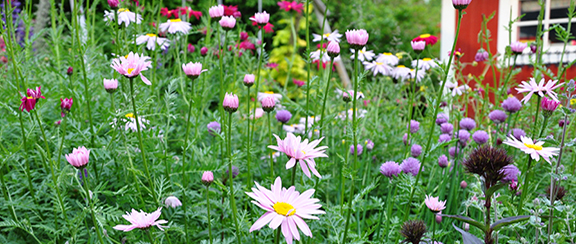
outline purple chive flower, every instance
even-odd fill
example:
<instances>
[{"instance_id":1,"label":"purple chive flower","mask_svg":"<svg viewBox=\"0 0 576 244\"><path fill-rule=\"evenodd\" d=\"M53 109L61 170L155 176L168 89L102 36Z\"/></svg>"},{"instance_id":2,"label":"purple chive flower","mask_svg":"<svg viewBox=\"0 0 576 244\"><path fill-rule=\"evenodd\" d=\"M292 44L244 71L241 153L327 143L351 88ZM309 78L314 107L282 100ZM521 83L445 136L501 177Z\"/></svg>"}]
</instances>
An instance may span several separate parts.
<instances>
[{"instance_id":1,"label":"purple chive flower","mask_svg":"<svg viewBox=\"0 0 576 244\"><path fill-rule=\"evenodd\" d=\"M443 134L445 134L452 135L453 129L454 129L452 124L448 123L444 123L440 125L440 129Z\"/></svg>"},{"instance_id":2,"label":"purple chive flower","mask_svg":"<svg viewBox=\"0 0 576 244\"><path fill-rule=\"evenodd\" d=\"M415 158L411 157L403 161L400 167L402 171L402 172L411 174L414 176L415 176L419 173L419 169L421 164L419 160Z\"/></svg>"},{"instance_id":3,"label":"purple chive flower","mask_svg":"<svg viewBox=\"0 0 576 244\"><path fill-rule=\"evenodd\" d=\"M407 133L405 133L402 139L403 142L406 146L408 142L408 137Z\"/></svg>"},{"instance_id":4,"label":"purple chive flower","mask_svg":"<svg viewBox=\"0 0 576 244\"><path fill-rule=\"evenodd\" d=\"M421 155L422 151L422 147L419 145L418 144L414 144L413 146L412 144L411 151L411 155L416 158L417 157Z\"/></svg>"},{"instance_id":5,"label":"purple chive flower","mask_svg":"<svg viewBox=\"0 0 576 244\"><path fill-rule=\"evenodd\" d=\"M470 138L470 133L466 130L461 129L458 133L458 138L461 145L465 146L469 140Z\"/></svg>"},{"instance_id":6,"label":"purple chive flower","mask_svg":"<svg viewBox=\"0 0 576 244\"><path fill-rule=\"evenodd\" d=\"M440 155L442 156L438 157L438 165L442 168L446 168L448 165L448 159L446 155Z\"/></svg>"},{"instance_id":7,"label":"purple chive flower","mask_svg":"<svg viewBox=\"0 0 576 244\"><path fill-rule=\"evenodd\" d=\"M481 50L478 50L475 56L475 61L478 62L482 62L488 60L490 54L483 49L479 49Z\"/></svg>"},{"instance_id":8,"label":"purple chive flower","mask_svg":"<svg viewBox=\"0 0 576 244\"><path fill-rule=\"evenodd\" d=\"M460 127L464 129L469 131L474 129L476 126L476 124L474 120L470 118L463 118L460 122Z\"/></svg>"},{"instance_id":9,"label":"purple chive flower","mask_svg":"<svg viewBox=\"0 0 576 244\"><path fill-rule=\"evenodd\" d=\"M460 149L459 147L457 151L456 148L457 147L450 147L449 150L449 155L453 158L454 158L456 154L456 150L459 154L461 150Z\"/></svg>"},{"instance_id":10,"label":"purple chive flower","mask_svg":"<svg viewBox=\"0 0 576 244\"><path fill-rule=\"evenodd\" d=\"M356 150L354 149L354 145L351 145L350 148L350 154L354 155L355 150L358 156L359 156L362 154L363 150L363 146L361 144L357 144Z\"/></svg>"},{"instance_id":11,"label":"purple chive flower","mask_svg":"<svg viewBox=\"0 0 576 244\"><path fill-rule=\"evenodd\" d=\"M239 172L239 168L233 165L232 168L232 178L236 178L238 176ZM229 171L227 168L224 175L224 176L226 179L229 175Z\"/></svg>"},{"instance_id":12,"label":"purple chive flower","mask_svg":"<svg viewBox=\"0 0 576 244\"><path fill-rule=\"evenodd\" d=\"M495 110L489 113L489 117L493 122L497 124L505 122L507 118L507 114L504 111L500 110Z\"/></svg>"},{"instance_id":13,"label":"purple chive flower","mask_svg":"<svg viewBox=\"0 0 576 244\"><path fill-rule=\"evenodd\" d=\"M570 124L570 121L569 120L565 121L566 120L563 119L559 120L558 124L561 128L565 126L566 124L566 126Z\"/></svg>"},{"instance_id":14,"label":"purple chive flower","mask_svg":"<svg viewBox=\"0 0 576 244\"><path fill-rule=\"evenodd\" d=\"M477 144L481 145L487 142L489 138L489 136L487 132L481 130L477 130L479 131L474 132L472 136L472 138Z\"/></svg>"},{"instance_id":15,"label":"purple chive flower","mask_svg":"<svg viewBox=\"0 0 576 244\"><path fill-rule=\"evenodd\" d=\"M368 138L365 142L366 146L365 146L368 151L372 151L375 145L373 141L369 139Z\"/></svg>"},{"instance_id":16,"label":"purple chive flower","mask_svg":"<svg viewBox=\"0 0 576 244\"><path fill-rule=\"evenodd\" d=\"M215 136L215 135L220 133L221 131L221 126L218 122L214 121L209 123L208 122L207 128L210 135Z\"/></svg>"},{"instance_id":17,"label":"purple chive flower","mask_svg":"<svg viewBox=\"0 0 576 244\"><path fill-rule=\"evenodd\" d=\"M515 97L510 97L503 101L501 105L503 109L507 112L512 113L518 112L522 107L522 105L520 101Z\"/></svg>"},{"instance_id":18,"label":"purple chive flower","mask_svg":"<svg viewBox=\"0 0 576 244\"><path fill-rule=\"evenodd\" d=\"M448 117L447 115L443 113L440 113L437 115L436 124L440 126L441 125L447 122L448 122Z\"/></svg>"},{"instance_id":19,"label":"purple chive flower","mask_svg":"<svg viewBox=\"0 0 576 244\"><path fill-rule=\"evenodd\" d=\"M401 171L401 168L399 164L395 162L391 161L388 161L383 164L382 164L380 168L380 172L385 176L391 178L398 175Z\"/></svg>"},{"instance_id":20,"label":"purple chive flower","mask_svg":"<svg viewBox=\"0 0 576 244\"><path fill-rule=\"evenodd\" d=\"M520 173L520 171L515 165L511 164L509 165L507 165L502 168L501 171L504 175L504 178L501 180L506 183L513 182L517 182L518 180L518 176Z\"/></svg>"},{"instance_id":21,"label":"purple chive flower","mask_svg":"<svg viewBox=\"0 0 576 244\"><path fill-rule=\"evenodd\" d=\"M526 134L523 130L518 128L515 128L511 130L511 134L518 140L521 140L521 137L526 136Z\"/></svg>"},{"instance_id":22,"label":"purple chive flower","mask_svg":"<svg viewBox=\"0 0 576 244\"><path fill-rule=\"evenodd\" d=\"M415 133L419 130L419 126L421 124L417 121L413 120L411 120L409 125L410 127L410 133Z\"/></svg>"},{"instance_id":23,"label":"purple chive flower","mask_svg":"<svg viewBox=\"0 0 576 244\"><path fill-rule=\"evenodd\" d=\"M291 119L292 115L288 110L278 110L276 113L276 117L277 121L278 121L284 124L288 122Z\"/></svg>"},{"instance_id":24,"label":"purple chive flower","mask_svg":"<svg viewBox=\"0 0 576 244\"><path fill-rule=\"evenodd\" d=\"M441 143L447 142L451 140L451 136L448 134L441 134L439 137L438 142Z\"/></svg>"}]
</instances>

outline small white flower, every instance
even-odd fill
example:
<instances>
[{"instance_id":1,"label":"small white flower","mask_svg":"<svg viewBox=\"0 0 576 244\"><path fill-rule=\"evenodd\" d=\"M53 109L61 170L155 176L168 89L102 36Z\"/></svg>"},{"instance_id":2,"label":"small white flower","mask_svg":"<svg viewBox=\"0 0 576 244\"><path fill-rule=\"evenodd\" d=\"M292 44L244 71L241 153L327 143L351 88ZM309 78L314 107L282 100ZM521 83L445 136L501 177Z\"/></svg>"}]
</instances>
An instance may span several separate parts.
<instances>
[{"instance_id":1,"label":"small white flower","mask_svg":"<svg viewBox=\"0 0 576 244\"><path fill-rule=\"evenodd\" d=\"M550 160L553 156L557 156L560 150L559 148L549 147L543 147L544 142L542 141L535 143L532 139L527 137L521 136L521 141L517 140L513 135L509 135L509 137L502 143L512 146L521 150L525 153L530 155L534 160L539 161L540 157L544 158L545 161L552 165L552 163Z\"/></svg>"},{"instance_id":2,"label":"small white flower","mask_svg":"<svg viewBox=\"0 0 576 244\"><path fill-rule=\"evenodd\" d=\"M421 70L427 71L428 70L435 67L438 67L438 65L437 61L430 58L423 58L425 59L417 60L413 60L412 62L412 66L415 67L418 62L418 69Z\"/></svg>"},{"instance_id":3,"label":"small white flower","mask_svg":"<svg viewBox=\"0 0 576 244\"><path fill-rule=\"evenodd\" d=\"M378 62L384 63L389 65L390 66L396 66L398 63L399 62L399 58L391 53L388 53L387 52L379 54L376 60Z\"/></svg>"},{"instance_id":4,"label":"small white flower","mask_svg":"<svg viewBox=\"0 0 576 244\"><path fill-rule=\"evenodd\" d=\"M391 67L385 63L376 61L371 61L373 62L364 62L365 68L366 70L370 70L372 71L374 76L375 76L380 73L380 74L385 75L391 75L393 70L392 67Z\"/></svg>"},{"instance_id":5,"label":"small white flower","mask_svg":"<svg viewBox=\"0 0 576 244\"><path fill-rule=\"evenodd\" d=\"M313 33L313 42L319 42L323 39L327 40L329 42L331 41L340 42L340 38L342 37L342 34L339 34L338 30L335 30L331 33L326 33L321 36L321 35Z\"/></svg>"},{"instance_id":6,"label":"small white flower","mask_svg":"<svg viewBox=\"0 0 576 244\"><path fill-rule=\"evenodd\" d=\"M168 48L170 44L170 41L166 38L159 37L155 34L145 34L147 35L142 35L137 37L136 40L136 44L139 45L146 43L146 48L149 50L155 50L157 43L161 48L161 50L164 50Z\"/></svg>"},{"instance_id":7,"label":"small white flower","mask_svg":"<svg viewBox=\"0 0 576 244\"><path fill-rule=\"evenodd\" d=\"M166 32L166 31L171 34L174 34L179 32L183 34L188 34L192 28L190 23L182 21L181 19L169 19L167 22L160 24L159 28L161 32Z\"/></svg>"},{"instance_id":8,"label":"small white flower","mask_svg":"<svg viewBox=\"0 0 576 244\"><path fill-rule=\"evenodd\" d=\"M358 60L363 62L364 61L370 61L374 58L375 54L370 50L366 50L366 47L364 47L360 50L359 51L358 56ZM355 49L350 49L351 53L352 51L351 59L354 59L355 55Z\"/></svg>"},{"instance_id":9,"label":"small white flower","mask_svg":"<svg viewBox=\"0 0 576 244\"><path fill-rule=\"evenodd\" d=\"M118 20L118 25L122 25L123 22L126 28L131 23L141 24L142 19L141 15L138 14L138 15L125 8L121 8L117 10ZM104 19L107 22L115 20L115 16L114 12L106 11L105 10Z\"/></svg>"}]
</instances>

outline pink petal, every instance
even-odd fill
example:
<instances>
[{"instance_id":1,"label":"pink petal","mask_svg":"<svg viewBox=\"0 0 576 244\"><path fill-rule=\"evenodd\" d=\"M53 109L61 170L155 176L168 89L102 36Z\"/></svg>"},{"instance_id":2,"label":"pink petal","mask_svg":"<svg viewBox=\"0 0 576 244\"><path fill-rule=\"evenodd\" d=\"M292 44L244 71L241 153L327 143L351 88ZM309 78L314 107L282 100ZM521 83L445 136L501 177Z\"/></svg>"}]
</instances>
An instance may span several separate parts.
<instances>
[{"instance_id":1,"label":"pink petal","mask_svg":"<svg viewBox=\"0 0 576 244\"><path fill-rule=\"evenodd\" d=\"M264 226L270 222L277 214L271 212L267 212L258 219L251 227L249 231L250 232L261 229Z\"/></svg>"}]
</instances>

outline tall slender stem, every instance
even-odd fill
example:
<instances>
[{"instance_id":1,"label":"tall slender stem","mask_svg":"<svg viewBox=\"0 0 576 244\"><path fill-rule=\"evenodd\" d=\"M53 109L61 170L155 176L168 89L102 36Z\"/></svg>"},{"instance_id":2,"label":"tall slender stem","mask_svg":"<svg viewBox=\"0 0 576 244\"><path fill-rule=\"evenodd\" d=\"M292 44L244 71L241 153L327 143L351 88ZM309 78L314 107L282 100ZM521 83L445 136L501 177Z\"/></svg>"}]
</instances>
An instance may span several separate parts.
<instances>
[{"instance_id":1,"label":"tall slender stem","mask_svg":"<svg viewBox=\"0 0 576 244\"><path fill-rule=\"evenodd\" d=\"M133 82L134 77L130 77L132 78L129 78L130 88L130 95L131 97L134 114L134 119L137 126L137 133L141 155L145 169L145 172L148 179L150 188L154 201L157 203L157 200L154 187L154 183L151 177L149 170L148 165L145 154L145 150L141 134L141 129L140 122L138 118L137 108L136 105L134 93Z\"/></svg>"},{"instance_id":2,"label":"tall slender stem","mask_svg":"<svg viewBox=\"0 0 576 244\"><path fill-rule=\"evenodd\" d=\"M270 149L266 149L268 150L270 166L271 178L272 180L274 177L274 170L273 155L273 151ZM268 143L270 144L272 143L271 120L271 113L269 112L267 112L268 126ZM293 167L296 168L296 166Z\"/></svg>"},{"instance_id":3,"label":"tall slender stem","mask_svg":"<svg viewBox=\"0 0 576 244\"><path fill-rule=\"evenodd\" d=\"M186 171L185 172L186 166L186 162L188 147L188 142L190 126L190 118L192 114L192 108L195 102L194 99L195 95L194 88L194 83L191 87L192 91L190 96L189 109L186 122L186 129L183 152L181 172L182 176L183 194L183 206L185 226L185 231L186 241L189 242L188 226L187 205L187 197L186 193L188 181Z\"/></svg>"},{"instance_id":4,"label":"tall slender stem","mask_svg":"<svg viewBox=\"0 0 576 244\"><path fill-rule=\"evenodd\" d=\"M548 235L548 243L552 243L550 241L550 237L552 233L553 224L554 208L555 200L559 185L555 187L555 182L553 173L552 175L551 173L551 177L550 179L551 183L550 190L550 195L549 199L551 203L551 206L549 212ZM559 169L563 153L564 146L567 128L568 115L566 114L565 113L564 120L565 121L562 132L562 137L560 146L560 150L554 171L554 172L557 176L558 173L558 169Z\"/></svg>"},{"instance_id":5,"label":"tall slender stem","mask_svg":"<svg viewBox=\"0 0 576 244\"><path fill-rule=\"evenodd\" d=\"M327 98L329 91L330 85L330 81L333 73L332 68L329 69L329 74L328 78L326 82L326 87L324 91L324 96L322 105L320 121L319 120L320 125L319 132L319 137L322 138L324 129L323 128L324 115L325 111L326 104ZM334 59L335 58L331 58L330 61L330 65L329 67L332 67Z\"/></svg>"},{"instance_id":6,"label":"tall slender stem","mask_svg":"<svg viewBox=\"0 0 576 244\"><path fill-rule=\"evenodd\" d=\"M209 199L209 186L206 186L206 194L205 192L206 198L207 212L208 224L209 240L210 244L214 243L213 242L212 236L211 219L211 213L210 208L211 210L210 204L211 206Z\"/></svg>"},{"instance_id":7,"label":"tall slender stem","mask_svg":"<svg viewBox=\"0 0 576 244\"><path fill-rule=\"evenodd\" d=\"M430 126L427 142L424 151L429 150L431 143L435 124L434 121L436 119L439 109L439 107L445 85L448 79L448 76L454 55L454 51L457 43L460 30L461 20L463 16L462 10L458 10L458 20L455 38L453 44L448 61L446 69L444 73L444 78L435 101L434 110L434 114L430 118L429 124ZM402 222L404 222L408 219L409 211L414 194L414 189L417 187L412 187L408 201L405 208L404 215ZM425 152L418 172L421 172L424 165L429 154ZM416 175L416 180L413 186L417 186L421 175L420 173Z\"/></svg>"},{"instance_id":8,"label":"tall slender stem","mask_svg":"<svg viewBox=\"0 0 576 244\"><path fill-rule=\"evenodd\" d=\"M416 63L415 76L411 82L410 80L410 92L408 108L409 110L409 118L406 131L407 138L407 142L405 146L404 155L407 153L408 149L410 146L410 137L411 135L410 130L411 126L411 122L414 116L414 106L413 106L415 94L415 84L417 80L417 74L419 66L419 60L420 54L418 54L417 57Z\"/></svg>"},{"instance_id":9,"label":"tall slender stem","mask_svg":"<svg viewBox=\"0 0 576 244\"><path fill-rule=\"evenodd\" d=\"M304 132L306 136L307 135L308 129L308 112L309 114L308 107L309 89L311 85L310 82L311 66L311 62L308 62L307 73L306 88L307 86L306 97L306 107L305 114L306 112L305 123L305 128ZM305 4L306 18L306 55L310 55L310 43L309 39L310 19L310 12L309 10L310 0L306 0Z\"/></svg>"},{"instance_id":10,"label":"tall slender stem","mask_svg":"<svg viewBox=\"0 0 576 244\"><path fill-rule=\"evenodd\" d=\"M251 184L252 182L252 176L251 163L250 165L251 159L251 120L249 116L250 116L250 86L248 86L247 89L247 93L246 100L247 108L246 115L248 116L247 121L247 127L248 131L245 138L246 138L246 144L245 142L246 148L246 155L248 176L247 181L247 185Z\"/></svg>"},{"instance_id":11,"label":"tall slender stem","mask_svg":"<svg viewBox=\"0 0 576 244\"><path fill-rule=\"evenodd\" d=\"M290 82L291 72L293 65L295 57L295 55L297 51L297 40L298 38L295 30L294 21L294 16L290 17L290 27L292 36L293 44L293 51L291 55L291 58L290 63L288 66L287 74L285 82L283 88L283 93L285 93L289 82Z\"/></svg>"},{"instance_id":12,"label":"tall slender stem","mask_svg":"<svg viewBox=\"0 0 576 244\"><path fill-rule=\"evenodd\" d=\"M148 237L152 244L155 244L155 242L150 230L152 229L150 228L148 229L146 229L145 232L146 232Z\"/></svg>"},{"instance_id":13,"label":"tall slender stem","mask_svg":"<svg viewBox=\"0 0 576 244\"><path fill-rule=\"evenodd\" d=\"M87 199L88 198L91 216L92 216L93 224L99 240L102 244L107 243L103 241L103 240L97 220L95 216L94 209L94 205L92 199L92 197L89 190L89 183L88 176L83 174L83 169L79 169L80 174L85 177L82 177L84 181L84 186Z\"/></svg>"},{"instance_id":14,"label":"tall slender stem","mask_svg":"<svg viewBox=\"0 0 576 244\"><path fill-rule=\"evenodd\" d=\"M233 219L235 227L235 231L236 239L238 243L241 243L240 237L241 231L240 233L237 218L237 208L235 200L234 191L233 180L232 165L231 142L231 137L232 117L232 113L228 113L228 132L226 136L227 138L227 151L229 163L229 168L228 166L229 173L228 177L229 185L229 191L230 203L233 213Z\"/></svg>"}]
</instances>

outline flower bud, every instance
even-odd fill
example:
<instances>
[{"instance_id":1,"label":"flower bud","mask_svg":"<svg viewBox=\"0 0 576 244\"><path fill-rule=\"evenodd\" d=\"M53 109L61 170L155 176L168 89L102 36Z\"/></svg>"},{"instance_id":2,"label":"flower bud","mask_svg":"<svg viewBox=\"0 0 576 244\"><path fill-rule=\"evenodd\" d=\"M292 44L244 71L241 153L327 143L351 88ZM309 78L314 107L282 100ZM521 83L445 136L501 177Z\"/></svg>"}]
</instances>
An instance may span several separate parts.
<instances>
[{"instance_id":1,"label":"flower bud","mask_svg":"<svg viewBox=\"0 0 576 244\"><path fill-rule=\"evenodd\" d=\"M214 177L212 172L210 171L204 171L201 180L204 185L208 187L209 186L211 185L214 180Z\"/></svg>"},{"instance_id":2,"label":"flower bud","mask_svg":"<svg viewBox=\"0 0 576 244\"><path fill-rule=\"evenodd\" d=\"M251 87L254 83L255 79L255 75L251 74L246 74L244 77L243 84L247 87Z\"/></svg>"}]
</instances>

